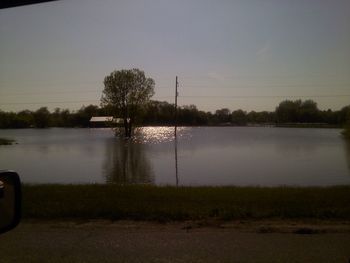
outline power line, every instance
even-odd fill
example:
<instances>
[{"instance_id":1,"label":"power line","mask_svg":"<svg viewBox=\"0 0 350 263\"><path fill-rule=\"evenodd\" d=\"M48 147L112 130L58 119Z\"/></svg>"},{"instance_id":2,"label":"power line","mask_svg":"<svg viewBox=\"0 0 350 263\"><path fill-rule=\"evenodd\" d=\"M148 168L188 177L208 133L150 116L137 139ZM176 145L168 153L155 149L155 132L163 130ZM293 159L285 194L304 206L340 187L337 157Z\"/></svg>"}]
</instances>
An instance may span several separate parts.
<instances>
[{"instance_id":1,"label":"power line","mask_svg":"<svg viewBox=\"0 0 350 263\"><path fill-rule=\"evenodd\" d=\"M188 85L185 85L186 87L191 88L196 88L200 87L207 88L218 88L222 89L241 88L274 88L289 87L293 88L302 87L350 87L350 84L280 84L271 84L273 85L268 84L262 85L258 84L254 85L232 85L228 86L222 85L215 86L212 84L207 85L205 84L192 84Z\"/></svg>"},{"instance_id":2,"label":"power line","mask_svg":"<svg viewBox=\"0 0 350 263\"><path fill-rule=\"evenodd\" d=\"M197 75L193 76L185 75L181 75L183 79L213 79L211 80L220 79L253 79L251 80L260 79L268 79L272 80L289 79L318 79L322 78L324 80L328 79L329 80L339 79L344 80L344 79L348 80L347 76L329 75L320 73L320 74L298 75L259 75L261 76L255 75L235 75L219 74L215 75L215 74L211 75L207 74L208 75Z\"/></svg>"},{"instance_id":3,"label":"power line","mask_svg":"<svg viewBox=\"0 0 350 263\"><path fill-rule=\"evenodd\" d=\"M44 104L53 104L70 103L78 103L91 102L89 103L95 102L99 102L96 100L82 100L78 101L55 101L37 102L17 102L1 103L1 105L27 105Z\"/></svg>"},{"instance_id":4,"label":"power line","mask_svg":"<svg viewBox=\"0 0 350 263\"><path fill-rule=\"evenodd\" d=\"M222 96L224 95L219 96L213 95L178 95L178 97L185 98L190 98L199 99L203 98L220 99L230 99L241 98L248 99L263 98L261 99L268 98L335 98L350 97L350 94L340 94L336 95L230 95ZM100 103L100 100L75 100L73 101L52 101L30 102L8 102L0 103L2 105L18 105L45 104L49 104L72 103L88 103L86 102L95 103ZM173 98L173 96L162 96L153 98L154 100L161 99Z\"/></svg>"},{"instance_id":5,"label":"power line","mask_svg":"<svg viewBox=\"0 0 350 263\"><path fill-rule=\"evenodd\" d=\"M1 94L1 97L5 97L20 96L37 95L42 95L59 94L66 94L83 93L96 93L101 91L83 90L85 91L71 91L53 92L33 92L9 93Z\"/></svg>"},{"instance_id":6,"label":"power line","mask_svg":"<svg viewBox=\"0 0 350 263\"><path fill-rule=\"evenodd\" d=\"M103 91L100 89L97 90L93 89L76 89L74 90L48 91L42 91L24 92L16 92L6 93L2 94L0 90L0 93L1 97L15 96L19 96L36 95L58 94L63 94L82 93L100 93ZM170 89L170 88L165 86L161 86L156 88L163 89Z\"/></svg>"},{"instance_id":7,"label":"power line","mask_svg":"<svg viewBox=\"0 0 350 263\"><path fill-rule=\"evenodd\" d=\"M220 96L212 95L214 96L210 96L202 95L204 96L198 95L184 95L178 97L187 98L328 98L335 97L333 98L346 97L350 97L350 94L343 94L341 95L232 95Z\"/></svg>"}]
</instances>

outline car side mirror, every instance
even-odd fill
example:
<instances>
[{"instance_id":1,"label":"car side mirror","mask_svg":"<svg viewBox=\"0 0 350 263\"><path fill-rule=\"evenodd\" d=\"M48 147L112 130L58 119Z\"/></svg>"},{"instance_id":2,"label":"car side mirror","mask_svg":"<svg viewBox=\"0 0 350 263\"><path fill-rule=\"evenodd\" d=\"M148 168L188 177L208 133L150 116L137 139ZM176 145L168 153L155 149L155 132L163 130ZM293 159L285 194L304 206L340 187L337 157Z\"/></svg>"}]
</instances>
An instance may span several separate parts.
<instances>
[{"instance_id":1,"label":"car side mirror","mask_svg":"<svg viewBox=\"0 0 350 263\"><path fill-rule=\"evenodd\" d=\"M0 171L0 233L6 232L16 227L20 221L21 215L21 185L19 177L17 173L12 171Z\"/></svg>"}]
</instances>

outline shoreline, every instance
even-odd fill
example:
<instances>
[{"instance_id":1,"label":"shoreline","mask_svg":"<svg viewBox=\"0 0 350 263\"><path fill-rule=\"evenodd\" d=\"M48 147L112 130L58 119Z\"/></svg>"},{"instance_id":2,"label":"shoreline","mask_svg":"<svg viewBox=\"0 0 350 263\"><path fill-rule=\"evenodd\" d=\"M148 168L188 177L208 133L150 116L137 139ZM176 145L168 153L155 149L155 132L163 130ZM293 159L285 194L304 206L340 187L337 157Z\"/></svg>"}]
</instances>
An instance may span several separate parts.
<instances>
[{"instance_id":1,"label":"shoreline","mask_svg":"<svg viewBox=\"0 0 350 263\"><path fill-rule=\"evenodd\" d=\"M186 127L214 127L221 128L219 127L225 128L229 127L246 128L257 128L261 127L272 128L299 128L322 129L344 129L344 127L342 126L323 124L322 125L310 123L289 123L273 124L269 123L263 124L257 124L251 123L253 124L241 125L228 125L224 124L220 125L217 124L213 125L178 125L177 128ZM0 130L26 130L31 129L36 130L59 129L106 129L123 128L121 127L67 127L63 127L49 126L51 127L39 128L32 127L18 128L0 128ZM174 125L164 125L158 124L160 125L149 125L135 126L135 128L152 127L174 127Z\"/></svg>"}]
</instances>

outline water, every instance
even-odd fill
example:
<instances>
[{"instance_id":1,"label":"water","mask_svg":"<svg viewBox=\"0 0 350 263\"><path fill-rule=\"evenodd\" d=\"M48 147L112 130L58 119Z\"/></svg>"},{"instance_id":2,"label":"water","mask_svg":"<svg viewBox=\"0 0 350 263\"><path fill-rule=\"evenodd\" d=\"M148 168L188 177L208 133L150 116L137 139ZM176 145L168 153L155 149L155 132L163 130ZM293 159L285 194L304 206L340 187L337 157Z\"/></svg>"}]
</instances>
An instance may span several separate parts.
<instances>
[{"instance_id":1,"label":"water","mask_svg":"<svg viewBox=\"0 0 350 263\"><path fill-rule=\"evenodd\" d=\"M18 171L24 183L61 183L65 184L88 183L147 184L166 185L247 185L274 186L282 185L307 186L350 185L350 144L341 139L340 130L334 129L259 128L245 127L211 127L179 128L177 142L174 141L173 128L163 127L150 127L139 129L133 141L115 138L112 129L46 129L0 130L0 137L15 139L19 144L8 146L0 146L0 169L10 169ZM175 156L177 147L177 165Z\"/></svg>"}]
</instances>

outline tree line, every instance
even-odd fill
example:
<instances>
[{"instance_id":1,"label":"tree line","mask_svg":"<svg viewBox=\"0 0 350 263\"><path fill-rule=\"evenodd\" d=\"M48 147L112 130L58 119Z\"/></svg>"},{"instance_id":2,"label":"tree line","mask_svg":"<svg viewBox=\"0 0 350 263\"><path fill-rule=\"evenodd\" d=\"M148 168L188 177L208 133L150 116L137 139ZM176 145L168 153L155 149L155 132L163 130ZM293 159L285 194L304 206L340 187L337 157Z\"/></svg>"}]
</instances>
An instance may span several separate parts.
<instances>
[{"instance_id":1,"label":"tree line","mask_svg":"<svg viewBox=\"0 0 350 263\"><path fill-rule=\"evenodd\" d=\"M306 124L325 124L338 127L343 127L350 122L350 105L344 107L340 110L334 111L330 110L319 110L316 102L309 100L285 100L280 103L273 112L263 111L259 112L253 111L247 112L240 109L232 111L227 108L218 109L214 112L199 111L195 105L189 105L178 107L177 120L178 125L198 126L213 125L231 125L238 126L253 125ZM104 106L89 105L81 107L78 111L72 111L58 108L50 112L47 107L42 107L35 111L25 110L17 112L10 112L0 111L0 128L36 128L59 127L89 127L91 117L96 116L107 116L114 115L108 105ZM175 125L175 108L173 104L163 101L159 101L151 100L140 109L134 124L143 126L152 125Z\"/></svg>"}]
</instances>

